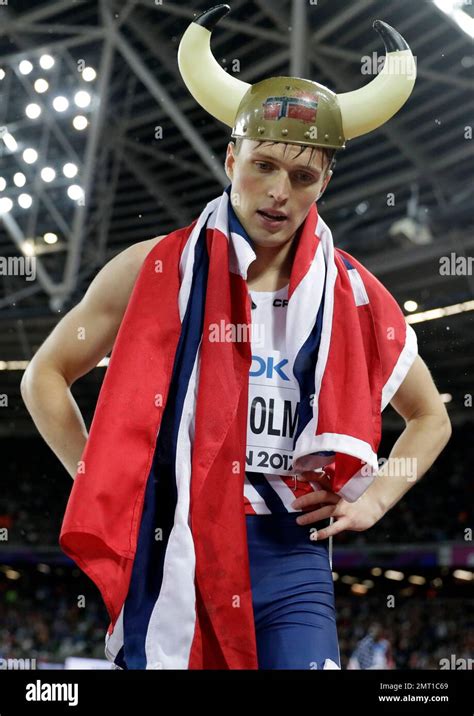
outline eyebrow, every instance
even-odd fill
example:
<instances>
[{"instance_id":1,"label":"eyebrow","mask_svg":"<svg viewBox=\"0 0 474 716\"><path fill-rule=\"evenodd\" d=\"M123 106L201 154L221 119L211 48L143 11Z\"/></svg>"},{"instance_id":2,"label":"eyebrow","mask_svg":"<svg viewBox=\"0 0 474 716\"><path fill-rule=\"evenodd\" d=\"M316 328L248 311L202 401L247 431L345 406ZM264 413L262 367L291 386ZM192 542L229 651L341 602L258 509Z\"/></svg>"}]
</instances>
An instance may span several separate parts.
<instances>
[{"instance_id":1,"label":"eyebrow","mask_svg":"<svg viewBox=\"0 0 474 716\"><path fill-rule=\"evenodd\" d=\"M314 173L319 175L321 174L321 170L313 167L310 165L296 164L292 164L292 167L296 169L300 169ZM253 154L254 157L259 157L267 160L268 161L279 162L275 157L267 155L260 151L254 151Z\"/></svg>"}]
</instances>

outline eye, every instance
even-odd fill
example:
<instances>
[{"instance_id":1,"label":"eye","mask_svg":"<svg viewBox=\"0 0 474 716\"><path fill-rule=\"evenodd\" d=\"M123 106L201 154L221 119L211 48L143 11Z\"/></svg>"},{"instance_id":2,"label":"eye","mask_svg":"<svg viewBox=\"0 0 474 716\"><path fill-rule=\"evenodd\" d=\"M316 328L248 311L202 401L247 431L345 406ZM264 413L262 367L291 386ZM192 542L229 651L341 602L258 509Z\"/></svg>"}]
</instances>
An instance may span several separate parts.
<instances>
[{"instance_id":1,"label":"eye","mask_svg":"<svg viewBox=\"0 0 474 716\"><path fill-rule=\"evenodd\" d=\"M254 163L260 168L263 168L264 171L266 168L270 168L271 170L271 165L265 162L262 162L258 161Z\"/></svg>"},{"instance_id":2,"label":"eye","mask_svg":"<svg viewBox=\"0 0 474 716\"><path fill-rule=\"evenodd\" d=\"M312 181L316 181L316 178L311 175L304 173L299 173L300 181L302 181L308 183Z\"/></svg>"}]
</instances>

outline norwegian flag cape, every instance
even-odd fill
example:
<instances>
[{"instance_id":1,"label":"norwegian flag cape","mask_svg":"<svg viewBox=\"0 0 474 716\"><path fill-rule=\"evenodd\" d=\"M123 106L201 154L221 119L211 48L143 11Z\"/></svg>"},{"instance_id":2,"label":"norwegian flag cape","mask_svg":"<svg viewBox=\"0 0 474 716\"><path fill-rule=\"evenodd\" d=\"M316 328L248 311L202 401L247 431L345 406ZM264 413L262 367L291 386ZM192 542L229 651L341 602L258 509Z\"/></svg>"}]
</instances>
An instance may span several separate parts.
<instances>
[{"instance_id":1,"label":"norwegian flag cape","mask_svg":"<svg viewBox=\"0 0 474 716\"><path fill-rule=\"evenodd\" d=\"M168 235L149 252L139 274L112 351L87 441L69 499L60 535L60 546L99 587L112 621L106 637L106 656L121 669L258 669L243 494L245 468L249 370L251 363L251 305L246 282L247 269L256 257L251 240L232 211L231 186L207 205L195 222ZM286 328L288 358L301 392L293 457L294 473L330 465L331 488L351 502L369 486L378 467L376 452L381 438L381 413L402 382L417 353L416 337L393 297L372 274L346 252L334 249L331 232L313 205L296 235L297 247L290 278Z\"/></svg>"}]
</instances>

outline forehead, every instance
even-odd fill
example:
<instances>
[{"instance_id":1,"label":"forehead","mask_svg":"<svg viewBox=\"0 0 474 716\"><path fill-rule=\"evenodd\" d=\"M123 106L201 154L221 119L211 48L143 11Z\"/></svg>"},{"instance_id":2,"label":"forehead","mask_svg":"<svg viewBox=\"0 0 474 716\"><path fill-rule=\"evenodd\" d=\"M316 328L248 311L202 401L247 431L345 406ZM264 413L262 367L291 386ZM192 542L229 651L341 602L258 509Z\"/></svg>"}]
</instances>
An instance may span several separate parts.
<instances>
[{"instance_id":1,"label":"forehead","mask_svg":"<svg viewBox=\"0 0 474 716\"><path fill-rule=\"evenodd\" d=\"M254 140L244 140L248 145L248 152L252 155L264 155L285 162L291 163L292 166L311 167L315 169L321 169L323 155L321 149L315 147L292 144L283 142L269 143L265 142L261 143Z\"/></svg>"}]
</instances>

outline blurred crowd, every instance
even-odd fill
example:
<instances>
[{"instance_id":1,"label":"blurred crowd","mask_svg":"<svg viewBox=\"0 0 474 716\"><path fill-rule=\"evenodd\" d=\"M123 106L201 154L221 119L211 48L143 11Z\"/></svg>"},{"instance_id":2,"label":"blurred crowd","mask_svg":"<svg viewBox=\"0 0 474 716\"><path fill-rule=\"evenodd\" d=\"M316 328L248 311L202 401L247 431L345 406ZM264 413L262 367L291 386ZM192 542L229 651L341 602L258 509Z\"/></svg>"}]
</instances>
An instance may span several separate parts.
<instances>
[{"instance_id":1,"label":"blurred crowd","mask_svg":"<svg viewBox=\"0 0 474 716\"><path fill-rule=\"evenodd\" d=\"M66 576L62 579L62 572L66 575L65 570L59 570L59 574L49 583L33 583L23 574L22 578L15 583L0 580L0 659L15 658L33 659L49 662L63 662L68 656L85 656L104 659L104 643L105 633L109 623L107 612L99 594L82 577L73 581Z\"/></svg>"},{"instance_id":2,"label":"blurred crowd","mask_svg":"<svg viewBox=\"0 0 474 716\"><path fill-rule=\"evenodd\" d=\"M454 430L448 445L419 483L413 486L403 498L371 529L363 533L345 533L338 537L337 544L383 544L462 541L466 539L465 530L473 528L474 518L474 482L471 475L471 467L474 461L473 425L466 424L463 428ZM391 446L389 442L385 439L378 453L379 457L388 457Z\"/></svg>"},{"instance_id":3,"label":"blurred crowd","mask_svg":"<svg viewBox=\"0 0 474 716\"><path fill-rule=\"evenodd\" d=\"M470 467L474 462L473 426L468 424L455 430L446 448L419 484L414 486L401 501L370 530L363 533L344 533L337 538L337 544L384 544L388 543L460 541L464 539L464 531L473 525L474 485L470 473ZM2 490L0 497L0 528L8 528L8 546L19 545L41 546L57 545L62 521L72 483L71 479L47 445L39 438L30 445L23 439L9 440L2 450L3 463ZM379 457L388 457L391 446L398 436L385 436L379 451Z\"/></svg>"},{"instance_id":4,"label":"blurred crowd","mask_svg":"<svg viewBox=\"0 0 474 716\"><path fill-rule=\"evenodd\" d=\"M109 620L99 594L77 570L62 569L48 578L22 573L22 577L14 583L4 578L0 578L0 658L22 658L61 664L69 656L104 659L104 640ZM385 595L379 594L368 597L336 596L337 615L342 667L346 668L359 643L373 630L374 619L377 619L380 639L386 644L389 657L387 668L406 669L439 669L443 659L472 659L474 655L474 616L469 611L469 600L465 597L444 597L403 599L397 596L394 607L388 609ZM362 658L362 668L369 668Z\"/></svg>"},{"instance_id":5,"label":"blurred crowd","mask_svg":"<svg viewBox=\"0 0 474 716\"><path fill-rule=\"evenodd\" d=\"M378 597L363 598L341 598L337 599L338 628L342 666L347 669L350 658L356 651L357 647L376 625L379 629L374 639L386 642L389 662L393 661L393 669L439 669L448 662L452 664L455 659L459 668L461 664L460 659L464 659L467 667L470 657L472 670L474 663L474 619L471 600L458 598L448 598L396 600L396 606L390 608Z\"/></svg>"}]
</instances>

